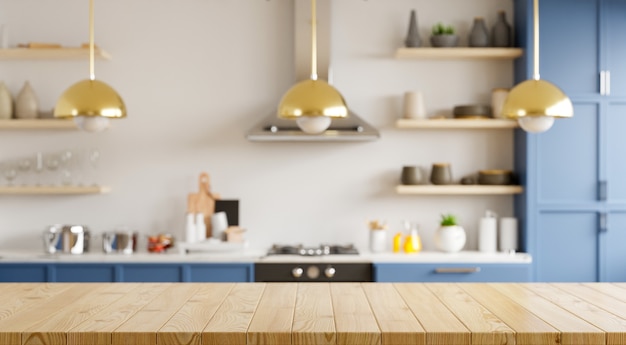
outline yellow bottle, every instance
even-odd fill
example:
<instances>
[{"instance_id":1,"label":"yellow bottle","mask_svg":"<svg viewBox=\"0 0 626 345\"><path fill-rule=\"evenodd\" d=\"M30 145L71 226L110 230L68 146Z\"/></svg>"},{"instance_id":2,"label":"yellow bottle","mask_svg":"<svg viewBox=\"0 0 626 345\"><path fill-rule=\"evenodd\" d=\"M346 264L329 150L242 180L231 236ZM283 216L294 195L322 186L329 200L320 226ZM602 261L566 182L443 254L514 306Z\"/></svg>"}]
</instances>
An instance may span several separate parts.
<instances>
[{"instance_id":1,"label":"yellow bottle","mask_svg":"<svg viewBox=\"0 0 626 345\"><path fill-rule=\"evenodd\" d=\"M417 253L421 251L422 249L422 244L420 236L418 234L417 229L412 229L410 235L407 236L404 245L404 249L405 253Z\"/></svg>"},{"instance_id":2,"label":"yellow bottle","mask_svg":"<svg viewBox=\"0 0 626 345\"><path fill-rule=\"evenodd\" d=\"M403 237L401 232L397 232L393 238L393 251L394 253L398 253L401 251L402 243L402 237Z\"/></svg>"}]
</instances>

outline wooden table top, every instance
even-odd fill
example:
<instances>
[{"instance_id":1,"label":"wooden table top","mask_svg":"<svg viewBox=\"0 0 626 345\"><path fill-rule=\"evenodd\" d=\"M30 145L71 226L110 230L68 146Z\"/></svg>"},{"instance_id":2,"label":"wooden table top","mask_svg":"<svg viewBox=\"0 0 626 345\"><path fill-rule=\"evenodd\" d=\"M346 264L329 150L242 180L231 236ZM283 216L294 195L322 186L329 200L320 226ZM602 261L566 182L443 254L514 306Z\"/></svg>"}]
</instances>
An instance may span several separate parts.
<instances>
[{"instance_id":1,"label":"wooden table top","mask_svg":"<svg viewBox=\"0 0 626 345\"><path fill-rule=\"evenodd\" d=\"M25 344L108 344L238 344L428 344L449 345L472 344L519 344L524 345L559 344L626 344L626 283L547 284L543 283L423 283L142 283L2 283L0 287L0 345Z\"/></svg>"}]
</instances>

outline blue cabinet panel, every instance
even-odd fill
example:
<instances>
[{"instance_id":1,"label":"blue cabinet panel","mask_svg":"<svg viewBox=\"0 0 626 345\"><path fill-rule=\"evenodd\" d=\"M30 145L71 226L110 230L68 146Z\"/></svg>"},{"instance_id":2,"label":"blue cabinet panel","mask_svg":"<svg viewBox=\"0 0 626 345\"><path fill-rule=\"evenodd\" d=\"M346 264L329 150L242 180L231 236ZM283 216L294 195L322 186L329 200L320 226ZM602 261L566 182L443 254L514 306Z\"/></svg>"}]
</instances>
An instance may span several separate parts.
<instances>
[{"instance_id":1,"label":"blue cabinet panel","mask_svg":"<svg viewBox=\"0 0 626 345\"><path fill-rule=\"evenodd\" d=\"M190 282L248 282L252 281L253 273L253 264L222 264L200 265L193 264L189 265L190 275Z\"/></svg>"},{"instance_id":2,"label":"blue cabinet panel","mask_svg":"<svg viewBox=\"0 0 626 345\"><path fill-rule=\"evenodd\" d=\"M179 264L124 264L122 270L122 282L183 282L183 266Z\"/></svg>"},{"instance_id":3,"label":"blue cabinet panel","mask_svg":"<svg viewBox=\"0 0 626 345\"><path fill-rule=\"evenodd\" d=\"M606 22L606 36L607 40L606 47L607 69L610 73L611 84L610 89L610 96L626 97L626 5L626 1L622 0L604 0L605 9L604 14Z\"/></svg>"},{"instance_id":4,"label":"blue cabinet panel","mask_svg":"<svg viewBox=\"0 0 626 345\"><path fill-rule=\"evenodd\" d=\"M115 276L115 266L104 264L58 264L54 266L56 282L112 282L116 281Z\"/></svg>"},{"instance_id":5,"label":"blue cabinet panel","mask_svg":"<svg viewBox=\"0 0 626 345\"><path fill-rule=\"evenodd\" d=\"M610 212L608 216L608 224L607 231L601 234L601 239L603 247L602 258L605 262L603 266L604 267L602 281L615 282L626 282L626 211L620 212Z\"/></svg>"},{"instance_id":6,"label":"blue cabinet panel","mask_svg":"<svg viewBox=\"0 0 626 345\"><path fill-rule=\"evenodd\" d=\"M13 264L0 264L0 282L46 282L48 278L48 266L44 264L32 264L17 263Z\"/></svg>"},{"instance_id":7,"label":"blue cabinet panel","mask_svg":"<svg viewBox=\"0 0 626 345\"><path fill-rule=\"evenodd\" d=\"M598 177L597 173L598 157L598 107L594 104L586 104L574 103L575 117L568 119L556 120L553 128L544 133L537 135L538 147L537 152L539 176L538 183L539 203L574 203L593 202L597 200Z\"/></svg>"},{"instance_id":8,"label":"blue cabinet panel","mask_svg":"<svg viewBox=\"0 0 626 345\"><path fill-rule=\"evenodd\" d=\"M626 135L623 133L626 128L626 103L613 103L609 105L609 110L607 116L606 143L607 151L607 196L609 202L626 204ZM626 47L626 42L623 43Z\"/></svg>"},{"instance_id":9,"label":"blue cabinet panel","mask_svg":"<svg viewBox=\"0 0 626 345\"><path fill-rule=\"evenodd\" d=\"M580 281L587 282L596 281L598 277L598 217L596 212L544 212L539 215L538 220L539 227L536 239L536 252L533 258L537 261L536 272L538 281L559 282L573 282Z\"/></svg>"},{"instance_id":10,"label":"blue cabinet panel","mask_svg":"<svg viewBox=\"0 0 626 345\"><path fill-rule=\"evenodd\" d=\"M539 2L540 28L540 70L541 78L557 85L567 94L590 94L597 93L599 89L599 76L600 66L598 54L599 44L598 38L599 32L598 10L599 6L598 1L580 0L544 0Z\"/></svg>"},{"instance_id":11,"label":"blue cabinet panel","mask_svg":"<svg viewBox=\"0 0 626 345\"><path fill-rule=\"evenodd\" d=\"M374 280L377 282L525 282L530 281L530 264L424 264L402 263L374 263Z\"/></svg>"}]
</instances>

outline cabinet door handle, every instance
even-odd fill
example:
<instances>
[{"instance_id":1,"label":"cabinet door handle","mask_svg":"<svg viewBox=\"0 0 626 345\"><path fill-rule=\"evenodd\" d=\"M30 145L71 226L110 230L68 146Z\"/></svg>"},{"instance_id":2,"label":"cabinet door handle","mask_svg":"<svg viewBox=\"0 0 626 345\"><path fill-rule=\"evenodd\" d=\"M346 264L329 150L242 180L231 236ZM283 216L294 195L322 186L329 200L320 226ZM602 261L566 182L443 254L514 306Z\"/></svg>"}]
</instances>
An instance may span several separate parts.
<instances>
[{"instance_id":1,"label":"cabinet door handle","mask_svg":"<svg viewBox=\"0 0 626 345\"><path fill-rule=\"evenodd\" d=\"M460 267L462 268L437 268L435 269L435 273L440 274L463 274L476 273L480 272L480 267L468 267L464 268Z\"/></svg>"},{"instance_id":2,"label":"cabinet door handle","mask_svg":"<svg viewBox=\"0 0 626 345\"><path fill-rule=\"evenodd\" d=\"M606 82L605 89L605 95L610 95L611 93L611 75L610 71L605 71L605 84Z\"/></svg>"},{"instance_id":3,"label":"cabinet door handle","mask_svg":"<svg viewBox=\"0 0 626 345\"><path fill-rule=\"evenodd\" d=\"M606 72L604 71L600 71L600 95L605 95L606 89Z\"/></svg>"},{"instance_id":4,"label":"cabinet door handle","mask_svg":"<svg viewBox=\"0 0 626 345\"><path fill-rule=\"evenodd\" d=\"M607 181L599 181L598 184L598 200L601 201L606 201L607 199Z\"/></svg>"},{"instance_id":5,"label":"cabinet door handle","mask_svg":"<svg viewBox=\"0 0 626 345\"><path fill-rule=\"evenodd\" d=\"M605 212L603 212L599 214L599 226L598 226L600 234L601 233L606 233L608 230L608 226L607 213Z\"/></svg>"}]
</instances>

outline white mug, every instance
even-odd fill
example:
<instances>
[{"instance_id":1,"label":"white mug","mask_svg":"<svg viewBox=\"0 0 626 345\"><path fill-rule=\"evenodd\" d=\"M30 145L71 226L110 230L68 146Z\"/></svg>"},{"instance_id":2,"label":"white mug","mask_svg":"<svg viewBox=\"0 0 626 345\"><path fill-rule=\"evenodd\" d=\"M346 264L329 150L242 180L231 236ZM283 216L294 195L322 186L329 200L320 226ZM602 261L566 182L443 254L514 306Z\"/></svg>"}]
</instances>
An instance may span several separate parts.
<instances>
[{"instance_id":1,"label":"white mug","mask_svg":"<svg viewBox=\"0 0 626 345\"><path fill-rule=\"evenodd\" d=\"M211 217L211 227L212 237L218 239L222 240L223 234L227 229L229 225L228 223L227 216L225 212L216 212Z\"/></svg>"},{"instance_id":2,"label":"white mug","mask_svg":"<svg viewBox=\"0 0 626 345\"><path fill-rule=\"evenodd\" d=\"M426 118L426 112L422 93L419 91L409 91L404 93L403 117L409 119L420 119Z\"/></svg>"}]
</instances>

